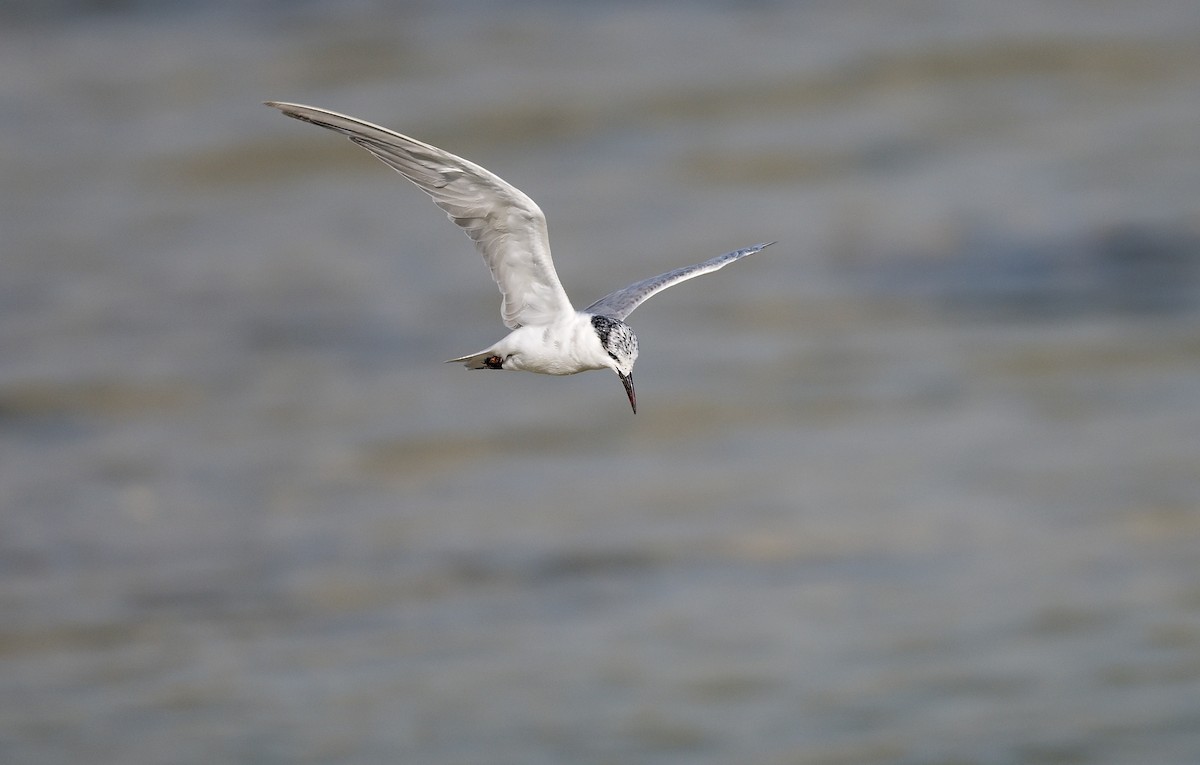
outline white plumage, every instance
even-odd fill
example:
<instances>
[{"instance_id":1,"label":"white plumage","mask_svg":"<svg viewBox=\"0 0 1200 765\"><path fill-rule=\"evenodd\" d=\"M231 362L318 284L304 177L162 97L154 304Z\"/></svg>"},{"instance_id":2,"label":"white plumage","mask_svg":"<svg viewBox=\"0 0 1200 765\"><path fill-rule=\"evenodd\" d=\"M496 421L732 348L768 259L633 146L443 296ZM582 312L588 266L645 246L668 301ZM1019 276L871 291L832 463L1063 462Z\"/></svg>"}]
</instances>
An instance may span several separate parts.
<instances>
[{"instance_id":1,"label":"white plumage","mask_svg":"<svg viewBox=\"0 0 1200 765\"><path fill-rule=\"evenodd\" d=\"M638 282L601 298L583 311L575 311L557 276L551 257L545 216L536 203L521 191L480 166L428 144L356 118L313 107L279 102L266 102L289 116L344 134L423 190L476 244L502 293L501 317L512 333L484 351L450 360L474 368L510 369L559 375L609 368L621 378L635 413L636 399L631 374L638 353L636 336L623 320L648 297L677 283L713 271L773 244L759 244Z\"/></svg>"}]
</instances>

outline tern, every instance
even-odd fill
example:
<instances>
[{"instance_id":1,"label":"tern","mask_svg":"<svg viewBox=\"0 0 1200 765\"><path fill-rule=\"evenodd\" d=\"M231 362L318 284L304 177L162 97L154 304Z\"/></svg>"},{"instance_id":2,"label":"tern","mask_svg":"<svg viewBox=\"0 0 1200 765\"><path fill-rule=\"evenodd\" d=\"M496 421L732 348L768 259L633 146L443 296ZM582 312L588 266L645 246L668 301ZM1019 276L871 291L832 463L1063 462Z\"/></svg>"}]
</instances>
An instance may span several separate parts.
<instances>
[{"instance_id":1,"label":"tern","mask_svg":"<svg viewBox=\"0 0 1200 765\"><path fill-rule=\"evenodd\" d=\"M353 117L306 105L269 101L265 104L280 110L287 116L341 133L405 177L432 198L435 204L475 242L502 294L501 317L511 332L489 348L447 361L462 363L468 368L517 370L554 375L567 375L589 370L610 369L621 379L634 414L638 407L631 371L638 356L638 340L624 319L649 297L673 285L716 270L774 244L770 242L747 247L640 281L606 295L581 311L574 309L557 275L551 257L545 215L529 196L479 165L421 141Z\"/></svg>"}]
</instances>

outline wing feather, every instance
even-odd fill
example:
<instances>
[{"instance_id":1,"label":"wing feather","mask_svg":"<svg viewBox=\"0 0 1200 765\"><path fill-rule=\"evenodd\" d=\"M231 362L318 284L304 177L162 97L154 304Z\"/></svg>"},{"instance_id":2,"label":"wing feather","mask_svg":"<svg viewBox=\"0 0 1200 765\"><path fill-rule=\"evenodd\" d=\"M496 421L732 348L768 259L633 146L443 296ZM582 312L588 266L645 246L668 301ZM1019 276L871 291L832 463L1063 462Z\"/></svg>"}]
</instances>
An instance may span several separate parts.
<instances>
[{"instance_id":1,"label":"wing feather","mask_svg":"<svg viewBox=\"0 0 1200 765\"><path fill-rule=\"evenodd\" d=\"M527 324L544 324L573 309L557 275L551 258L545 214L528 196L481 166L428 144L362 120L315 107L279 102L266 102L288 116L339 132L403 175L424 192L475 242L502 294L501 316L506 326L513 329Z\"/></svg>"},{"instance_id":2,"label":"wing feather","mask_svg":"<svg viewBox=\"0 0 1200 765\"><path fill-rule=\"evenodd\" d=\"M622 321L642 303L655 294L669 287L692 278L718 270L735 261L762 250L776 242L769 242L741 249L715 257L698 264L679 268L633 284L609 294L584 309L586 313L604 315Z\"/></svg>"}]
</instances>

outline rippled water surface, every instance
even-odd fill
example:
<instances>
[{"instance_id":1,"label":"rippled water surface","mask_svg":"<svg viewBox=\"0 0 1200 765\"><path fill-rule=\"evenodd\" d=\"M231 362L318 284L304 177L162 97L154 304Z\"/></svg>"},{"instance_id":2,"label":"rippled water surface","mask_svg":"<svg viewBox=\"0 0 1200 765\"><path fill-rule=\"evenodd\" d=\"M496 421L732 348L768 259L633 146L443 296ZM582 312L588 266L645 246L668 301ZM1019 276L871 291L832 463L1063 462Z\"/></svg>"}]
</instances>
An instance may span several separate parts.
<instances>
[{"instance_id":1,"label":"rippled water surface","mask_svg":"<svg viewBox=\"0 0 1200 765\"><path fill-rule=\"evenodd\" d=\"M1193 2L626 3L215 4L204 10L69 2L0 4L0 560L0 760L15 763L733 763L763 765L1200 763L1200 7ZM499 339L498 296L472 247L421 194L353 145L260 106L268 98L311 103L383 123L470 157L523 188L547 210L560 274L579 306L628 282L761 240L780 240L771 250L655 298L630 319L641 339L636 417L611 373L559 378L468 371L439 363Z\"/></svg>"}]
</instances>

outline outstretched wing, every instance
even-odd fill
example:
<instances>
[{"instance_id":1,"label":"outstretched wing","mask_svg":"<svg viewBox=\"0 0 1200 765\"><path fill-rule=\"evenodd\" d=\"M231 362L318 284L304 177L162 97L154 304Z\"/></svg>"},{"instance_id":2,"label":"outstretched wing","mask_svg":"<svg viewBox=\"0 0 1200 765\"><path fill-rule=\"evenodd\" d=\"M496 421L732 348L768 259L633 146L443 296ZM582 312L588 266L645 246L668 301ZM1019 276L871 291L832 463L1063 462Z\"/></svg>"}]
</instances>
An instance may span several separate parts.
<instances>
[{"instance_id":1,"label":"outstretched wing","mask_svg":"<svg viewBox=\"0 0 1200 765\"><path fill-rule=\"evenodd\" d=\"M288 116L342 133L418 186L477 244L502 294L501 318L510 329L529 324L544 324L573 309L557 275L551 257L544 213L527 195L484 168L428 144L362 120L315 107L279 102L266 102Z\"/></svg>"},{"instance_id":2,"label":"outstretched wing","mask_svg":"<svg viewBox=\"0 0 1200 765\"><path fill-rule=\"evenodd\" d=\"M756 245L718 256L698 264L677 269L633 284L609 294L586 308L585 313L605 315L622 321L642 303L655 294L678 283L718 270L735 261L762 250L776 242L769 242Z\"/></svg>"}]
</instances>

